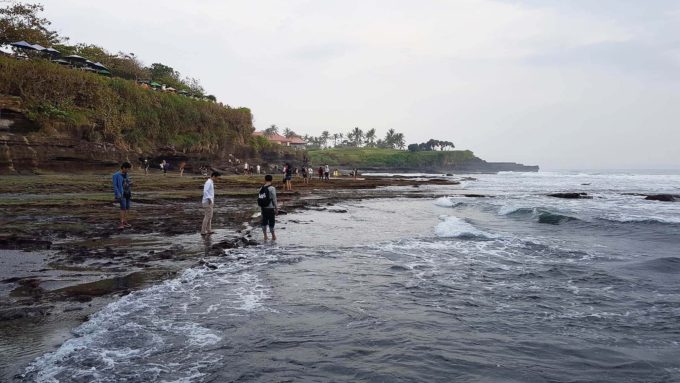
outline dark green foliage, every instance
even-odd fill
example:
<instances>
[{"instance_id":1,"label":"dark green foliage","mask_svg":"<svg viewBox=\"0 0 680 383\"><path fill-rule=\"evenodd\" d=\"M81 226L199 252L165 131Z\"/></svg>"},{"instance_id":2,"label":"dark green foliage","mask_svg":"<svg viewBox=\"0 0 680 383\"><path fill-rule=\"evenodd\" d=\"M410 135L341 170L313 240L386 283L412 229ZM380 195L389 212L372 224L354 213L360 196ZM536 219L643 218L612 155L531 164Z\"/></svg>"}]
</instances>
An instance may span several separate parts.
<instances>
[{"instance_id":1,"label":"dark green foliage","mask_svg":"<svg viewBox=\"0 0 680 383\"><path fill-rule=\"evenodd\" d=\"M43 6L39 4L21 3L10 2L7 6L0 7L0 45L13 42L24 40L34 44L40 44L44 46L49 46L59 41L59 37L57 33L48 29L51 24L49 20L39 17L39 13L43 11Z\"/></svg>"},{"instance_id":2,"label":"dark green foliage","mask_svg":"<svg viewBox=\"0 0 680 383\"><path fill-rule=\"evenodd\" d=\"M414 168L443 167L452 165L466 161L475 158L474 154L470 151L444 151L412 152L400 150L383 148L331 148L333 149L313 150L309 151L309 158L313 164L328 164L334 166L342 166L364 168Z\"/></svg>"},{"instance_id":3,"label":"dark green foliage","mask_svg":"<svg viewBox=\"0 0 680 383\"><path fill-rule=\"evenodd\" d=\"M431 139L426 142L418 144L412 144L408 145L408 150L412 152L426 151L430 151L441 150L439 151L450 150L456 147L452 142L441 140Z\"/></svg>"},{"instance_id":4,"label":"dark green foliage","mask_svg":"<svg viewBox=\"0 0 680 383\"><path fill-rule=\"evenodd\" d=\"M253 132L251 111L246 108L232 108L208 101L195 100L184 96L143 89L133 82L119 78L107 78L94 74L64 67L44 61L19 61L9 58L0 57L0 93L21 97L28 117L41 126L41 134L82 138L93 141L113 143L119 147L143 150L153 150L160 146L173 145L180 150L202 151L213 154L225 148L247 145Z\"/></svg>"}]
</instances>

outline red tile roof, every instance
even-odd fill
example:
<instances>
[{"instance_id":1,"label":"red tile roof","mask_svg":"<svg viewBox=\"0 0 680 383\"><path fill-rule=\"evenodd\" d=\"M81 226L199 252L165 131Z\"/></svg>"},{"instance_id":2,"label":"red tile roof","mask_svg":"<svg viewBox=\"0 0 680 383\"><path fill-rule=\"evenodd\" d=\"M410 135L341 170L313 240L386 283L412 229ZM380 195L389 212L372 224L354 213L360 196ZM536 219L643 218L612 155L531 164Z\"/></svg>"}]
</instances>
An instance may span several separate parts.
<instances>
[{"instance_id":1,"label":"red tile roof","mask_svg":"<svg viewBox=\"0 0 680 383\"><path fill-rule=\"evenodd\" d=\"M288 144L293 144L304 145L308 143L301 138L296 136L288 138L279 134L274 134L268 135L261 131L255 131L252 136L263 136L267 138L270 142L274 142L285 145Z\"/></svg>"}]
</instances>

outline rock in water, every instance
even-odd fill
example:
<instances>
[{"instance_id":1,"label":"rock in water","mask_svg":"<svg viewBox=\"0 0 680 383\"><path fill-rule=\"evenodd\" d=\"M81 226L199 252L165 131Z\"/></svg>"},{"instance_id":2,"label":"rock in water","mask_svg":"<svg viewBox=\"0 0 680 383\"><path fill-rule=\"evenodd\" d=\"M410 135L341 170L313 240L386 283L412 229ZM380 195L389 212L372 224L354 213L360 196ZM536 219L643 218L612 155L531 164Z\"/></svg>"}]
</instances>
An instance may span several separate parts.
<instances>
[{"instance_id":1,"label":"rock in water","mask_svg":"<svg viewBox=\"0 0 680 383\"><path fill-rule=\"evenodd\" d=\"M669 202L673 202L679 199L680 199L680 196L676 195L666 194L659 194L655 195L647 195L645 199L648 200L660 201Z\"/></svg>"},{"instance_id":2,"label":"rock in water","mask_svg":"<svg viewBox=\"0 0 680 383\"><path fill-rule=\"evenodd\" d=\"M587 193L583 192L572 192L568 193L553 193L546 195L548 196L557 198L572 199L590 199L594 198L592 196L588 196Z\"/></svg>"}]
</instances>

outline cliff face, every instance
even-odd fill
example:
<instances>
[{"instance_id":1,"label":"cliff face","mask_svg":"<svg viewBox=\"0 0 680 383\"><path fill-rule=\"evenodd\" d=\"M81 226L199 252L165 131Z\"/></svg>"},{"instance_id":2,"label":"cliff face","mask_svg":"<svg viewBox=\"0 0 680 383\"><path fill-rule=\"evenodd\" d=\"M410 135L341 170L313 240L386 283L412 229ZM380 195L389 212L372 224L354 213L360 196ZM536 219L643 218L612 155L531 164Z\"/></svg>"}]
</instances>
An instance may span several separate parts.
<instances>
[{"instance_id":1,"label":"cliff face","mask_svg":"<svg viewBox=\"0 0 680 383\"><path fill-rule=\"evenodd\" d=\"M214 161L218 163L232 155L241 158L249 156L252 127L252 114L248 108L234 108L220 103L194 99L176 94L145 89L130 81L119 78L107 78L94 74L62 67L56 64L41 60L18 60L0 56L0 172L25 172L31 169L61 170L71 168L76 170L102 167L125 160L135 164L141 156L170 160L174 167L188 160L194 160L202 165Z\"/></svg>"},{"instance_id":2,"label":"cliff face","mask_svg":"<svg viewBox=\"0 0 680 383\"><path fill-rule=\"evenodd\" d=\"M539 170L539 166L530 166L509 162L487 162L477 157L470 151L465 150L447 151L432 151L410 152L401 150L373 148L339 148L309 151L309 156L313 164L324 164L349 169L358 168L363 171L388 172L449 173L495 173L502 171L535 172Z\"/></svg>"},{"instance_id":3,"label":"cliff face","mask_svg":"<svg viewBox=\"0 0 680 383\"><path fill-rule=\"evenodd\" d=\"M456 173L495 173L503 171L526 172L535 172L539 171L539 166L524 165L522 164L511 162L488 162L478 158L477 158L453 165L450 169L443 169L447 172Z\"/></svg>"},{"instance_id":4,"label":"cliff face","mask_svg":"<svg viewBox=\"0 0 680 383\"><path fill-rule=\"evenodd\" d=\"M72 172L83 171L112 170L125 160L136 166L141 165L140 159L144 157L149 158L150 166L157 167L163 159L176 169L183 163L187 171L197 170L200 166L209 166L213 162L227 162L230 154L242 154L237 150L223 150L216 153L207 153L203 151L177 150L173 145L160 146L154 149L145 151L125 149L118 147L112 143L94 142L81 138L64 135L47 136L40 133L40 127L28 118L19 97L0 95L0 174L29 174L44 171Z\"/></svg>"}]
</instances>

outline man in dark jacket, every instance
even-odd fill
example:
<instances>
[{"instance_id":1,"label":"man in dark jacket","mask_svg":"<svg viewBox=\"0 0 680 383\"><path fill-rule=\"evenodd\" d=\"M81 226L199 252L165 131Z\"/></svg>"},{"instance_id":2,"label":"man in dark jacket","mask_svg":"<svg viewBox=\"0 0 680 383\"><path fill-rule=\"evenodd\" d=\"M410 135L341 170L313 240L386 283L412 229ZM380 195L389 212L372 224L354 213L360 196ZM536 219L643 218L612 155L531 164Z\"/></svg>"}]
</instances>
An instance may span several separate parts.
<instances>
[{"instance_id":1,"label":"man in dark jacket","mask_svg":"<svg viewBox=\"0 0 680 383\"><path fill-rule=\"evenodd\" d=\"M130 207L131 199L131 193L132 181L130 178L128 173L131 168L131 164L128 162L124 162L121 166L120 171L116 172L112 177L114 194L114 198L120 205L120 223L118 227L120 229L132 226L127 221L128 212Z\"/></svg>"},{"instance_id":2,"label":"man in dark jacket","mask_svg":"<svg viewBox=\"0 0 680 383\"><path fill-rule=\"evenodd\" d=\"M273 241L277 239L274 231L275 221L275 217L278 212L278 207L276 193L276 188L272 184L273 177L269 174L265 176L265 183L260 190L258 198L258 203L268 198L269 203L264 206L261 205L262 223L262 228L264 237L264 241L268 239L267 232L267 227L269 227Z\"/></svg>"}]
</instances>

